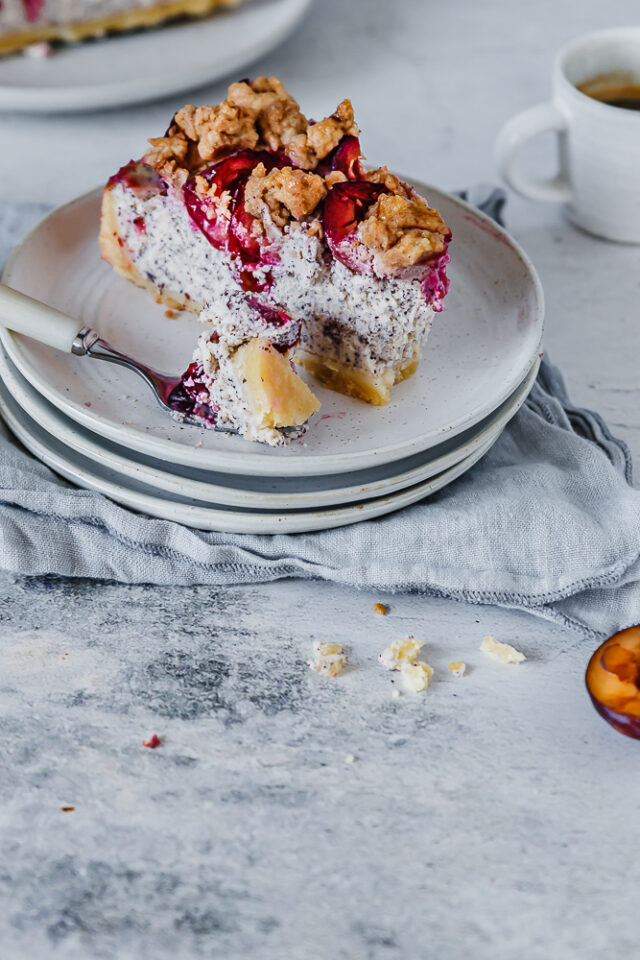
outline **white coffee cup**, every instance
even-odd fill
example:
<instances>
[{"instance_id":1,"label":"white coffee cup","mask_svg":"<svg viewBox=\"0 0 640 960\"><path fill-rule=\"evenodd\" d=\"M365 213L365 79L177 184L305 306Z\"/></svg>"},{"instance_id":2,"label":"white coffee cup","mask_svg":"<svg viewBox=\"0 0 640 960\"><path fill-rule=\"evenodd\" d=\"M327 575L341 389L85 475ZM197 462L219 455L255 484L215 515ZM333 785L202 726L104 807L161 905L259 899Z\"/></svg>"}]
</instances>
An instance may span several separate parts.
<instances>
[{"instance_id":1,"label":"white coffee cup","mask_svg":"<svg viewBox=\"0 0 640 960\"><path fill-rule=\"evenodd\" d=\"M578 86L600 75L621 75L640 84L640 28L629 27L600 31L575 40L559 51L554 68L552 101L532 108L512 118L501 131L497 143L497 158L503 175L508 184L521 195L534 200L564 204L571 222L598 236L622 242L640 243L640 111L609 105L579 91ZM556 131L559 139L559 173L551 180L537 180L527 177L518 167L518 155L522 147L535 136L548 131Z\"/></svg>"}]
</instances>

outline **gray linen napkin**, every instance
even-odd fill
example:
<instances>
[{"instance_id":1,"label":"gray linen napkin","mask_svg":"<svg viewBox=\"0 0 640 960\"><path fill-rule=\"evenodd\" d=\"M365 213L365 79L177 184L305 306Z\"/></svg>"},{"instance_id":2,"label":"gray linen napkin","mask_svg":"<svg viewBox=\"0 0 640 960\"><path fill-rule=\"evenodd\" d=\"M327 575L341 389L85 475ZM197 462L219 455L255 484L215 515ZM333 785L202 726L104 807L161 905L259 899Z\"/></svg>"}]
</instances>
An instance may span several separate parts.
<instances>
[{"instance_id":1,"label":"gray linen napkin","mask_svg":"<svg viewBox=\"0 0 640 960\"><path fill-rule=\"evenodd\" d=\"M594 638L640 620L640 493L631 486L631 461L626 445L613 437L598 414L572 407L559 372L545 360L530 398L488 454L470 472L428 500L381 519L326 532L288 536L257 536L208 533L134 513L91 491L75 489L29 455L0 423L0 567L23 575L50 574L108 579L124 582L186 585L257 583L288 577L317 578L380 591L419 591L426 594L522 609L580 630ZM43 213L42 207L0 207L0 263L16 240Z\"/></svg>"}]
</instances>

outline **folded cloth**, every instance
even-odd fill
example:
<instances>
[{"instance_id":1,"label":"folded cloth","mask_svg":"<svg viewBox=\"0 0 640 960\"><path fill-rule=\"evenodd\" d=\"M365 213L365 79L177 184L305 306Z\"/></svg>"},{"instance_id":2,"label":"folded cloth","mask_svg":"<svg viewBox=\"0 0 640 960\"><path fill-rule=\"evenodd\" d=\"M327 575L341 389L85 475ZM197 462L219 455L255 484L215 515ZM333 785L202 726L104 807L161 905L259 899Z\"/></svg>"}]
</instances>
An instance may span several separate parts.
<instances>
[{"instance_id":1,"label":"folded cloth","mask_svg":"<svg viewBox=\"0 0 640 960\"><path fill-rule=\"evenodd\" d=\"M257 536L203 532L132 512L91 491L75 489L27 453L0 424L0 567L23 575L47 574L173 585L258 583L289 577L315 578L378 591L409 591L525 610L580 630L595 638L640 620L640 493L631 486L631 459L625 444L613 437L599 415L571 405L560 374L545 358L531 396L486 456L470 472L425 501L380 519L313 534ZM0 208L0 256L38 215L39 209Z\"/></svg>"}]
</instances>

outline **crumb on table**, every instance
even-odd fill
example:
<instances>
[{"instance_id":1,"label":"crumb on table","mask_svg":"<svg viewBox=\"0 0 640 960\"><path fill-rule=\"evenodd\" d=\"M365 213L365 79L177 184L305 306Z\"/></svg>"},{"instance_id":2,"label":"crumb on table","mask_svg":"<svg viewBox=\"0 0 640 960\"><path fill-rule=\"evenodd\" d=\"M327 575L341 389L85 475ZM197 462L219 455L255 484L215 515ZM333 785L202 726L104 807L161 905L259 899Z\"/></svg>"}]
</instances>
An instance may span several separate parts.
<instances>
[{"instance_id":1,"label":"crumb on table","mask_svg":"<svg viewBox=\"0 0 640 960\"><path fill-rule=\"evenodd\" d=\"M405 688L413 692L421 692L427 689L434 672L433 668L427 663L423 661L418 661L411 663L404 663L401 668L401 673Z\"/></svg>"},{"instance_id":2,"label":"crumb on table","mask_svg":"<svg viewBox=\"0 0 640 960\"><path fill-rule=\"evenodd\" d=\"M466 664L462 661L453 661L448 664L448 669L454 677L461 677L465 674L466 668Z\"/></svg>"},{"instance_id":3,"label":"crumb on table","mask_svg":"<svg viewBox=\"0 0 640 960\"><path fill-rule=\"evenodd\" d=\"M400 640L396 640L380 654L379 659L381 663L386 669L401 672L402 677L405 688L413 692L420 692L427 689L434 672L433 668L427 663L416 658L425 644L411 636ZM399 691L394 691L393 697L399 696Z\"/></svg>"},{"instance_id":4,"label":"crumb on table","mask_svg":"<svg viewBox=\"0 0 640 960\"><path fill-rule=\"evenodd\" d=\"M404 662L409 663L415 661L424 643L415 639L414 637L410 636L406 638L394 641L379 655L379 660L384 667L389 670L399 670Z\"/></svg>"},{"instance_id":5,"label":"crumb on table","mask_svg":"<svg viewBox=\"0 0 640 960\"><path fill-rule=\"evenodd\" d=\"M388 609L386 605L377 601L373 606L374 613L381 615L387 615Z\"/></svg>"},{"instance_id":6,"label":"crumb on table","mask_svg":"<svg viewBox=\"0 0 640 960\"><path fill-rule=\"evenodd\" d=\"M513 664L520 663L526 659L525 655L509 644L501 642L490 636L486 636L482 641L480 646L480 650L497 660L504 663Z\"/></svg>"},{"instance_id":7,"label":"crumb on table","mask_svg":"<svg viewBox=\"0 0 640 960\"><path fill-rule=\"evenodd\" d=\"M315 642L313 649L313 659L308 662L308 666L319 674L327 676L334 677L341 673L347 661L346 651L339 643Z\"/></svg>"}]
</instances>

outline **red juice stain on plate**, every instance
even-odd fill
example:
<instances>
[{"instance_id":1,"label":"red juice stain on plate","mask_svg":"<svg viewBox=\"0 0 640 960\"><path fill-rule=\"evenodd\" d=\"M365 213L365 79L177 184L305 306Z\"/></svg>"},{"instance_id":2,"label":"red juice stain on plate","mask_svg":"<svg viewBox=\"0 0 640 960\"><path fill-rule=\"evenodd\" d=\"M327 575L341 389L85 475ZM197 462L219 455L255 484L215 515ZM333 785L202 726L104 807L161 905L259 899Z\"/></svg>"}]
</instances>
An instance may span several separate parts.
<instances>
[{"instance_id":1,"label":"red juice stain on plate","mask_svg":"<svg viewBox=\"0 0 640 960\"><path fill-rule=\"evenodd\" d=\"M465 213L464 219L472 223L482 231L504 245L508 246L510 245L508 239L496 230L494 230L473 216Z\"/></svg>"},{"instance_id":2,"label":"red juice stain on plate","mask_svg":"<svg viewBox=\"0 0 640 960\"><path fill-rule=\"evenodd\" d=\"M339 419L343 419L346 414L346 411L340 411L333 414L326 413L317 418L318 422L326 420L335 418Z\"/></svg>"}]
</instances>

